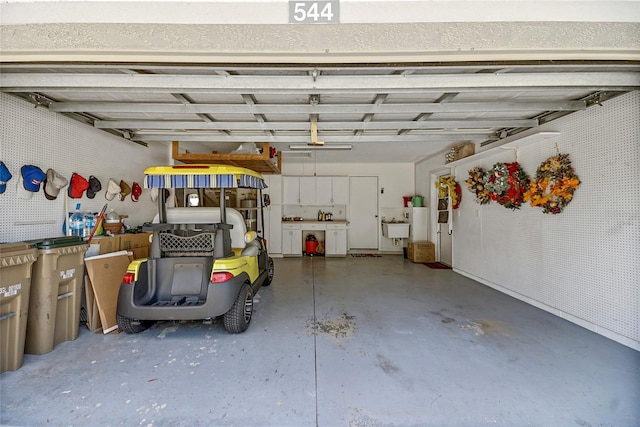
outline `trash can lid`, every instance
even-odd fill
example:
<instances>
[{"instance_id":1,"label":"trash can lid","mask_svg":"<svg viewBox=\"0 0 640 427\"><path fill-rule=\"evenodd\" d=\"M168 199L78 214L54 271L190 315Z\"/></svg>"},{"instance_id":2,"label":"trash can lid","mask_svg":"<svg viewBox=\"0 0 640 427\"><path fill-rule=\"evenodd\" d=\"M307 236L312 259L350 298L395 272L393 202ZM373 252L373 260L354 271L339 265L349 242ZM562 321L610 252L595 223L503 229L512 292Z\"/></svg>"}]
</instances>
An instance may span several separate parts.
<instances>
[{"instance_id":1,"label":"trash can lid","mask_svg":"<svg viewBox=\"0 0 640 427\"><path fill-rule=\"evenodd\" d=\"M34 240L29 242L35 245L36 248L41 249L50 249L54 248L70 246L75 245L86 244L82 237L76 236L61 236L59 237L54 237Z\"/></svg>"},{"instance_id":2,"label":"trash can lid","mask_svg":"<svg viewBox=\"0 0 640 427\"><path fill-rule=\"evenodd\" d=\"M5 254L11 252L21 251L33 248L34 247L33 243L21 242L17 242L13 243L0 243L0 254Z\"/></svg>"},{"instance_id":3,"label":"trash can lid","mask_svg":"<svg viewBox=\"0 0 640 427\"><path fill-rule=\"evenodd\" d=\"M37 250L32 244L24 242L17 242L15 243L0 244L0 269L7 267L16 267L14 266L35 262L37 258Z\"/></svg>"}]
</instances>

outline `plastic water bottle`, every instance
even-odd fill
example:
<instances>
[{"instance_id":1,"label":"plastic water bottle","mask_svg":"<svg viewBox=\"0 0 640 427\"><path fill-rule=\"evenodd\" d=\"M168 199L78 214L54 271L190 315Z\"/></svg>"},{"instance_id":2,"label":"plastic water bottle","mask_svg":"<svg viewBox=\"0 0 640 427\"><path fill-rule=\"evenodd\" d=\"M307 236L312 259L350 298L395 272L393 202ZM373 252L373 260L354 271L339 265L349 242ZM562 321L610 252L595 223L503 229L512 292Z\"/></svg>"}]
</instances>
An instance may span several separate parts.
<instances>
[{"instance_id":1,"label":"plastic water bottle","mask_svg":"<svg viewBox=\"0 0 640 427\"><path fill-rule=\"evenodd\" d=\"M84 234L85 238L90 236L92 231L96 224L96 220L95 215L91 212L86 212L84 215Z\"/></svg>"},{"instance_id":2,"label":"plastic water bottle","mask_svg":"<svg viewBox=\"0 0 640 427\"><path fill-rule=\"evenodd\" d=\"M75 212L69 216L69 226L68 235L73 236L84 237L84 231L85 225L84 216L82 212L80 212L80 203L78 203L75 208Z\"/></svg>"},{"instance_id":3,"label":"plastic water bottle","mask_svg":"<svg viewBox=\"0 0 640 427\"><path fill-rule=\"evenodd\" d=\"M85 225L84 216L81 212L77 211L71 216L69 223L70 223L70 228L71 234L72 236L85 237Z\"/></svg>"}]
</instances>

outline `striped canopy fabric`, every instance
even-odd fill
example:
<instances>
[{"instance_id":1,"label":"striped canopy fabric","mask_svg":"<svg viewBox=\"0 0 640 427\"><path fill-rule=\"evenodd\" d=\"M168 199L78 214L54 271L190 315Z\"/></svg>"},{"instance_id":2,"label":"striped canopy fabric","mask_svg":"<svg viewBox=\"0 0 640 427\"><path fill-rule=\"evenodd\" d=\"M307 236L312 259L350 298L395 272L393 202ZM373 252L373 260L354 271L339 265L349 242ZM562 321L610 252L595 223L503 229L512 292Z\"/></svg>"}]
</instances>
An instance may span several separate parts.
<instances>
[{"instance_id":1,"label":"striped canopy fabric","mask_svg":"<svg viewBox=\"0 0 640 427\"><path fill-rule=\"evenodd\" d=\"M231 166L221 165L179 165L175 166L161 166L149 168L145 171L144 188L234 188L238 187L262 189L267 187L261 175L249 169Z\"/></svg>"}]
</instances>

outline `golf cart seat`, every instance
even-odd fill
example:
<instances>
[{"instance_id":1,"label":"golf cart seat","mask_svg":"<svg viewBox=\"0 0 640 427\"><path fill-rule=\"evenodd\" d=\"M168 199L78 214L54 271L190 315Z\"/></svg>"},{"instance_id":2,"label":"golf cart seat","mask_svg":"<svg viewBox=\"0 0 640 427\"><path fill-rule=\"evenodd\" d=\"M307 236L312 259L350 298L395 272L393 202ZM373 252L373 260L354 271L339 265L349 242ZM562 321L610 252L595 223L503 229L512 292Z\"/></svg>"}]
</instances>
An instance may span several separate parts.
<instances>
[{"instance_id":1,"label":"golf cart seat","mask_svg":"<svg viewBox=\"0 0 640 427\"><path fill-rule=\"evenodd\" d=\"M257 233L254 231L247 231L244 236L244 241L246 245L244 249L242 250L241 255L246 256L258 256L260 249L259 243L257 239Z\"/></svg>"},{"instance_id":2,"label":"golf cart seat","mask_svg":"<svg viewBox=\"0 0 640 427\"><path fill-rule=\"evenodd\" d=\"M150 254L152 258L166 257L203 256L212 256L216 250L220 255L219 250L226 251L222 246L215 250L215 234L200 229L199 224L215 224L220 223L220 207L214 207L198 208L178 207L166 209L166 223L177 225L179 228L172 231L156 233L154 240L158 240L158 244L152 244ZM245 248L245 238L246 228L243 216L235 209L227 208L226 224L233 226L228 231L231 245L226 247L238 253ZM158 223L159 219L157 214L152 223Z\"/></svg>"},{"instance_id":3,"label":"golf cart seat","mask_svg":"<svg viewBox=\"0 0 640 427\"><path fill-rule=\"evenodd\" d=\"M166 213L167 219L167 223L174 224L208 224L220 222L220 207L202 207L198 208L180 207L174 208L167 208ZM227 216L226 221L234 227L230 230L231 244L232 248L237 249L243 249L245 246L245 240L246 226L242 214L233 208L226 208ZM159 220L157 213L152 222L158 224Z\"/></svg>"}]
</instances>

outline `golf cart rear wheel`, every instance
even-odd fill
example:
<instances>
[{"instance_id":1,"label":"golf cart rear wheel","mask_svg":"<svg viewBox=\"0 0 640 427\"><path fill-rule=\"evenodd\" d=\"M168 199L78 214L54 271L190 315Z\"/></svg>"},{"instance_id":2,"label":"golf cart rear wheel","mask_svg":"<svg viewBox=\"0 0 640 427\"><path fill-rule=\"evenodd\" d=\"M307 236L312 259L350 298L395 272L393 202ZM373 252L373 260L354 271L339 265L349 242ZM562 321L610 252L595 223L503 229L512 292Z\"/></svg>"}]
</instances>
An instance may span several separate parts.
<instances>
[{"instance_id":1,"label":"golf cart rear wheel","mask_svg":"<svg viewBox=\"0 0 640 427\"><path fill-rule=\"evenodd\" d=\"M117 314L117 322L119 329L128 334L136 334L142 332L150 327L154 323L151 321L146 321L130 319Z\"/></svg>"},{"instance_id":2,"label":"golf cart rear wheel","mask_svg":"<svg viewBox=\"0 0 640 427\"><path fill-rule=\"evenodd\" d=\"M234 303L228 312L224 313L223 322L224 326L227 332L232 333L242 333L248 328L253 312L253 293L251 288L246 282L242 287Z\"/></svg>"},{"instance_id":3,"label":"golf cart rear wheel","mask_svg":"<svg viewBox=\"0 0 640 427\"><path fill-rule=\"evenodd\" d=\"M275 271L274 262L272 258L269 258L268 266L267 271L267 278L263 281L263 286L268 286L272 283Z\"/></svg>"}]
</instances>

